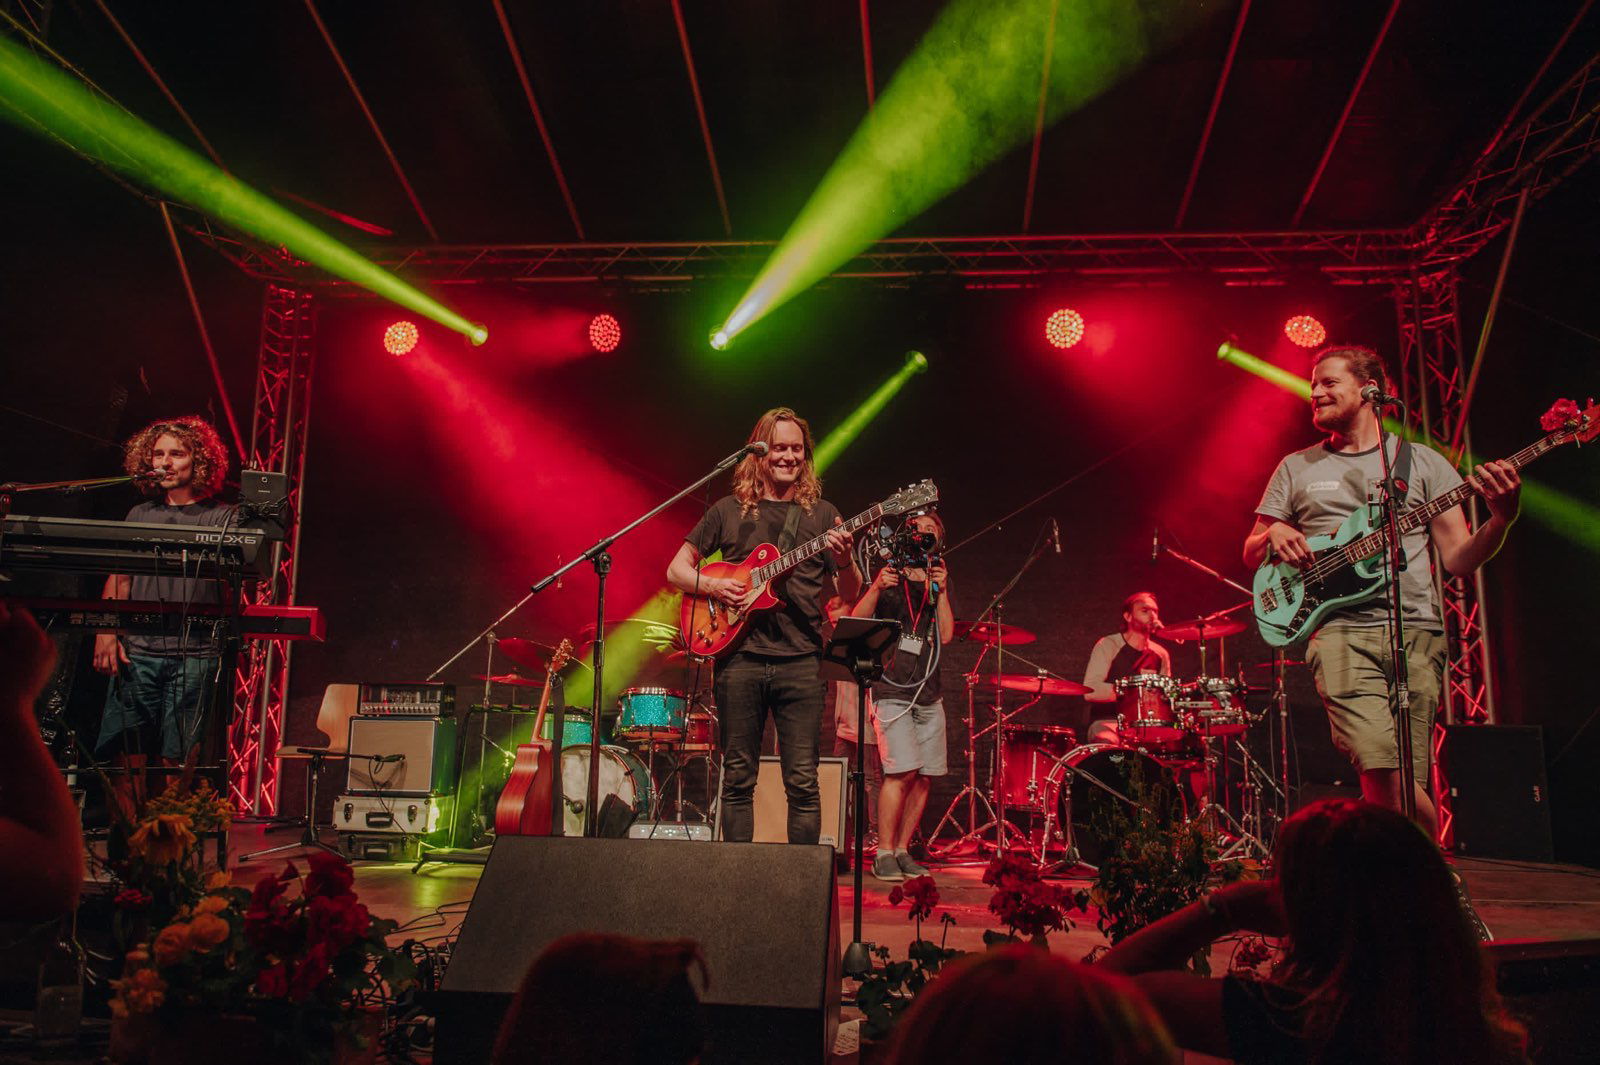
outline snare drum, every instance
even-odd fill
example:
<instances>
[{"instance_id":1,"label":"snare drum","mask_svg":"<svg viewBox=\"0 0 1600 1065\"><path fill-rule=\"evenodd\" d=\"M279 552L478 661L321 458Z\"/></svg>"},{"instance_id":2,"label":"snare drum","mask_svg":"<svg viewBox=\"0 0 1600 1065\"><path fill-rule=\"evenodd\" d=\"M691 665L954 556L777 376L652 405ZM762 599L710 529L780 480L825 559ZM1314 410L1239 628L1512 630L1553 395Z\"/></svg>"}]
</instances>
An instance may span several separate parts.
<instances>
[{"instance_id":1,"label":"snare drum","mask_svg":"<svg viewBox=\"0 0 1600 1065\"><path fill-rule=\"evenodd\" d=\"M1076 736L1072 729L1060 726L1005 726L1001 732L1004 751L1004 775L997 790L1003 803L1011 809L1045 811L1046 777L1054 763L1076 746Z\"/></svg>"},{"instance_id":2,"label":"snare drum","mask_svg":"<svg viewBox=\"0 0 1600 1065\"><path fill-rule=\"evenodd\" d=\"M645 816L650 810L653 794L652 780L644 763L626 748L603 745L600 749L599 792L600 812L605 811L607 796L614 796L627 806L633 816L629 821ZM590 751L588 745L564 748L560 758L564 804L563 820L565 835L582 836L584 825L583 811L588 786ZM628 826L622 825L622 835Z\"/></svg>"},{"instance_id":3,"label":"snare drum","mask_svg":"<svg viewBox=\"0 0 1600 1065\"><path fill-rule=\"evenodd\" d=\"M1160 674L1142 673L1118 679L1113 685L1118 697L1119 734L1123 742L1131 746L1163 748L1180 743L1184 739L1185 731L1174 704L1181 687L1171 678Z\"/></svg>"},{"instance_id":4,"label":"snare drum","mask_svg":"<svg viewBox=\"0 0 1600 1065\"><path fill-rule=\"evenodd\" d=\"M699 711L686 714L682 748L686 751L702 751L715 749L717 739L717 720L713 714Z\"/></svg>"},{"instance_id":5,"label":"snare drum","mask_svg":"<svg viewBox=\"0 0 1600 1065\"><path fill-rule=\"evenodd\" d=\"M1103 835L1103 825L1113 813L1132 814L1130 803L1142 789L1146 806L1163 825L1184 818L1188 799L1176 775L1146 753L1120 746L1093 744L1075 748L1051 767L1047 779L1048 794L1069 848L1076 848L1078 862L1096 869L1111 854L1114 841Z\"/></svg>"},{"instance_id":6,"label":"snare drum","mask_svg":"<svg viewBox=\"0 0 1600 1065\"><path fill-rule=\"evenodd\" d=\"M588 746L591 742L593 731L593 717L586 709L572 708L564 711L563 718L563 733L561 747L577 745ZM541 730L541 738L552 741L556 719L552 713L545 717Z\"/></svg>"},{"instance_id":7,"label":"snare drum","mask_svg":"<svg viewBox=\"0 0 1600 1065\"><path fill-rule=\"evenodd\" d=\"M623 690L619 696L620 715L612 734L620 741L655 743L677 742L683 737L687 699L682 692L660 687L636 687Z\"/></svg>"},{"instance_id":8,"label":"snare drum","mask_svg":"<svg viewBox=\"0 0 1600 1065\"><path fill-rule=\"evenodd\" d=\"M1203 676L1183 686L1183 698L1179 705L1185 710L1190 727L1202 736L1225 736L1242 734L1248 729L1249 723L1245 703L1246 686L1236 679Z\"/></svg>"}]
</instances>

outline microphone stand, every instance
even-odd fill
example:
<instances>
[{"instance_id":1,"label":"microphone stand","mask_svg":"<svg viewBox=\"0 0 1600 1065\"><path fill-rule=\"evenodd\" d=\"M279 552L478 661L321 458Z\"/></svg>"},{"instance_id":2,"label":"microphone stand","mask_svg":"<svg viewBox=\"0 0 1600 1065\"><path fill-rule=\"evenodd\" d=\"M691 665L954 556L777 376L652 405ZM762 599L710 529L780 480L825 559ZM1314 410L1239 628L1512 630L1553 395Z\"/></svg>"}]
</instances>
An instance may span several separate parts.
<instances>
[{"instance_id":1,"label":"microphone stand","mask_svg":"<svg viewBox=\"0 0 1600 1065\"><path fill-rule=\"evenodd\" d=\"M586 796L583 808L584 835L594 837L598 829L599 776L600 762L602 697L604 670L606 581L612 565L609 549L616 541L669 507L698 490L720 474L736 464L754 448L746 446L729 455L703 476L674 495L607 536L602 537L573 559L533 584L523 602L542 591L580 563L587 561L592 564L597 577L595 638L592 645L593 697L593 723L589 747L589 767Z\"/></svg>"},{"instance_id":2,"label":"microphone stand","mask_svg":"<svg viewBox=\"0 0 1600 1065\"><path fill-rule=\"evenodd\" d=\"M1385 576L1388 581L1386 604L1390 613L1391 655L1394 669L1393 700L1397 747L1400 765L1400 809L1408 819L1416 820L1414 761L1411 732L1409 675L1399 578L1407 565L1398 525L1399 510L1402 500L1393 479L1392 465L1384 438L1383 421L1379 407L1373 406L1378 425L1382 481L1380 503L1387 542L1384 551ZM1401 437L1390 433L1394 437L1397 456Z\"/></svg>"}]
</instances>

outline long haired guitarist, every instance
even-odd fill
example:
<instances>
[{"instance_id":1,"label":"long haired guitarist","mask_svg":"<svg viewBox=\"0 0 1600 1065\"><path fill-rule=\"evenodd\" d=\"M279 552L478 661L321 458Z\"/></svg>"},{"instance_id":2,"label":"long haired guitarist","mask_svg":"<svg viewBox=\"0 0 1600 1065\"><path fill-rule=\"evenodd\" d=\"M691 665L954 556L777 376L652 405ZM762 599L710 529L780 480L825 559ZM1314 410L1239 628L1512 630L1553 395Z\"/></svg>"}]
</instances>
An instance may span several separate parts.
<instances>
[{"instance_id":1,"label":"long haired guitarist","mask_svg":"<svg viewBox=\"0 0 1600 1065\"><path fill-rule=\"evenodd\" d=\"M1312 424L1328 436L1324 442L1286 456L1276 468L1256 509L1257 519L1244 545L1245 564L1255 568L1270 556L1308 575L1325 563L1306 538L1336 534L1358 510L1365 511L1382 479L1379 411L1362 391L1372 384L1386 394L1390 388L1380 357L1369 348L1337 345L1315 355L1311 377ZM1520 479L1513 465L1493 460L1470 472L1467 479L1486 505L1489 519L1470 530L1460 505L1451 506L1402 536L1406 561L1400 582L1410 686L1410 723L1415 770L1417 819L1433 834L1437 831L1437 813L1427 794L1431 727L1440 699L1447 648L1428 552L1430 540L1449 575L1470 575L1499 550L1519 508ZM1360 599L1327 612L1310 636L1306 657L1329 716L1334 741L1356 766L1366 801L1401 810L1398 750L1390 707L1388 613L1383 597ZM1459 487L1463 480L1447 459L1421 443L1413 443L1404 509L1411 510ZM1384 444L1395 464L1395 437L1384 434Z\"/></svg>"},{"instance_id":2,"label":"long haired guitarist","mask_svg":"<svg viewBox=\"0 0 1600 1065\"><path fill-rule=\"evenodd\" d=\"M766 454L748 454L733 470L733 493L714 503L687 537L666 571L669 582L690 596L703 596L745 620L741 641L719 663L713 684L724 747L723 837L730 841L750 841L753 836L753 801L766 716L774 718L788 809L787 837L791 843L818 843L821 825L818 759L825 684L819 675L822 603L835 592L851 603L860 595L861 581L839 510L821 498L821 484L814 467L812 437L807 423L787 407L766 411L753 428L748 442L766 444ZM719 551L724 562L738 563L767 543L783 551L819 537L826 538L826 549L790 570L773 590L781 601L775 607L743 615L768 589L734 577L707 576L697 567L703 558Z\"/></svg>"}]
</instances>

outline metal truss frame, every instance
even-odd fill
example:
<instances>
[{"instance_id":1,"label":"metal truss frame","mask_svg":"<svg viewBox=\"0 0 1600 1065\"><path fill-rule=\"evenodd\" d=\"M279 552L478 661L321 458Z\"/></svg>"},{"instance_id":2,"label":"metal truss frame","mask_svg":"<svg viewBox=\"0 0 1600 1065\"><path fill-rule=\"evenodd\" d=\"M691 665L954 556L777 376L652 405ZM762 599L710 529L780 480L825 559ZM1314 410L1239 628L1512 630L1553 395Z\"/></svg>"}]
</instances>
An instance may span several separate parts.
<instances>
[{"instance_id":1,"label":"metal truss frame","mask_svg":"<svg viewBox=\"0 0 1600 1065\"><path fill-rule=\"evenodd\" d=\"M289 482L285 540L275 546L269 575L246 592L248 605L287 604L295 602L302 510L302 494L315 342L315 297L310 290L267 284L263 307L249 461L250 468L286 474ZM266 817L276 813L278 764L275 754L281 738L289 683L292 643L281 638L248 641L239 654L229 729L228 772L230 797L239 813Z\"/></svg>"},{"instance_id":2,"label":"metal truss frame","mask_svg":"<svg viewBox=\"0 0 1600 1065\"><path fill-rule=\"evenodd\" d=\"M1466 425L1465 367L1462 355L1457 270L1453 265L1428 273L1420 273L1393 286L1399 337L1402 394L1408 410L1416 413L1420 428L1446 451L1459 429L1460 451L1446 456L1458 466L1471 455L1470 435ZM1435 556L1434 575L1447 641L1447 665L1442 679L1441 706L1432 735L1433 794L1437 797L1440 845L1453 845L1453 822L1449 785L1440 755L1446 724L1493 724L1496 712L1482 569L1467 578L1451 577ZM1475 527L1480 519L1475 497L1466 504L1468 522Z\"/></svg>"}]
</instances>

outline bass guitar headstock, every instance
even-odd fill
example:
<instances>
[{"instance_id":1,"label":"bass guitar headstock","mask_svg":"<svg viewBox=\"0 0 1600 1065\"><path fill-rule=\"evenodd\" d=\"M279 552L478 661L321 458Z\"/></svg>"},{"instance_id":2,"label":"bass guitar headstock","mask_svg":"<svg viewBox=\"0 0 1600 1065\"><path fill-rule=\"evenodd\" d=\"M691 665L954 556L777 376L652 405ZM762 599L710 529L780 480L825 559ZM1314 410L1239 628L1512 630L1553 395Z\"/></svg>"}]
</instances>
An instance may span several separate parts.
<instances>
[{"instance_id":1,"label":"bass guitar headstock","mask_svg":"<svg viewBox=\"0 0 1600 1065\"><path fill-rule=\"evenodd\" d=\"M1593 442L1600 433L1600 413L1596 409L1596 403L1591 397L1584 408L1580 409L1575 401L1563 398L1555 402L1541 418L1541 426L1549 431L1551 443L1558 446L1570 443L1581 444Z\"/></svg>"}]
</instances>

